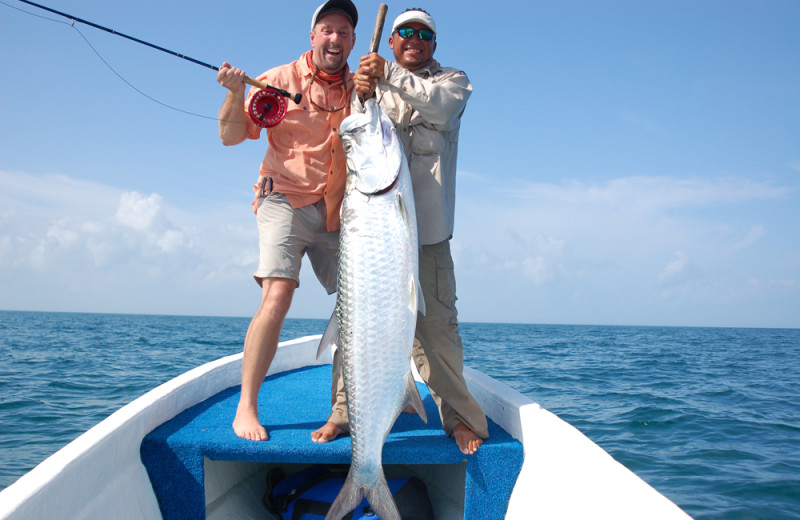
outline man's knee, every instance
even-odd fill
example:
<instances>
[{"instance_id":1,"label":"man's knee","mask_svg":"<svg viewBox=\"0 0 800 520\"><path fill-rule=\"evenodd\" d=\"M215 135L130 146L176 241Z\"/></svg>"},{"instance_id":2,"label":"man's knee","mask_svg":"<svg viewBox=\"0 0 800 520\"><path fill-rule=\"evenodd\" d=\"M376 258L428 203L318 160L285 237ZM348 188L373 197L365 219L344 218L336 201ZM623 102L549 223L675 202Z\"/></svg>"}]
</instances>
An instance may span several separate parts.
<instances>
[{"instance_id":1,"label":"man's knee","mask_svg":"<svg viewBox=\"0 0 800 520\"><path fill-rule=\"evenodd\" d=\"M295 280L280 278L267 278L262 280L262 297L259 312L274 319L282 320L288 312L296 285Z\"/></svg>"}]
</instances>

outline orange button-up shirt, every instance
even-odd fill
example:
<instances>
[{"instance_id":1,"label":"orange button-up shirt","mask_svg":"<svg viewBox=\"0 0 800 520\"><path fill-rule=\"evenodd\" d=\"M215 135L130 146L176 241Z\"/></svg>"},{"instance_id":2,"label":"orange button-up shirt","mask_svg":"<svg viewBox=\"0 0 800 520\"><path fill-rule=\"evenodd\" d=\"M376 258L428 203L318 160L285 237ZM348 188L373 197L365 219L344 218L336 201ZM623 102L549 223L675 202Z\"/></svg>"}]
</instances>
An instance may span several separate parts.
<instances>
[{"instance_id":1,"label":"orange button-up shirt","mask_svg":"<svg viewBox=\"0 0 800 520\"><path fill-rule=\"evenodd\" d=\"M353 89L353 74L346 67L342 81L330 83L319 78L311 81L314 71L309 64L311 50L294 62L271 69L257 78L262 81L293 93L302 93L302 100L298 105L286 98L287 110L285 118L275 126L267 129L268 147L260 168L260 177L254 188L259 197L262 177L271 177L273 181L273 191L284 195L295 209L325 200L327 211L327 229L332 232L340 228L339 214L345 188L346 164L342 143L338 133L342 120L350 114L350 101ZM249 121L248 130L250 139L258 139L263 128ZM257 88L252 87L246 99L245 110Z\"/></svg>"}]
</instances>

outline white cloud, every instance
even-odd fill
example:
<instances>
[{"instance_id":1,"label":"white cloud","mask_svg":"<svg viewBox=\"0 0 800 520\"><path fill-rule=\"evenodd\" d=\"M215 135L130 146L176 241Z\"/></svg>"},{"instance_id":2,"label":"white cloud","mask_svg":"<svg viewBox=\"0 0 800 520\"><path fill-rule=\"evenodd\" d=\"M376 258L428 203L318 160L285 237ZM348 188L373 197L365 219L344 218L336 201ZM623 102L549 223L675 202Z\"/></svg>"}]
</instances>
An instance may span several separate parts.
<instances>
[{"instance_id":1,"label":"white cloud","mask_svg":"<svg viewBox=\"0 0 800 520\"><path fill-rule=\"evenodd\" d=\"M592 184L576 180L561 184L546 184L521 181L518 186L502 191L509 197L527 199L533 203L549 205L560 204L578 204L590 207L619 208L628 211L653 213L673 208L701 207L716 204L781 198L791 194L791 189L784 187L775 187L745 179L725 179L713 180L697 178L655 177L638 176L613 179L603 184Z\"/></svg>"},{"instance_id":2,"label":"white cloud","mask_svg":"<svg viewBox=\"0 0 800 520\"><path fill-rule=\"evenodd\" d=\"M453 251L456 264L460 317L466 321L507 321L549 323L599 323L732 325L788 323L800 325L791 310L800 307L800 245L796 229L797 206L790 189L747 181L634 177L601 182L530 183L511 192L496 193L478 176L461 179ZM251 277L257 254L255 222L248 206L178 209L160 194L128 191L63 177L0 172L0 308L43 310L249 315L257 308L259 292ZM320 289L306 263L290 315L297 317L328 317L334 301Z\"/></svg>"},{"instance_id":3,"label":"white cloud","mask_svg":"<svg viewBox=\"0 0 800 520\"><path fill-rule=\"evenodd\" d=\"M102 207L92 215L61 217L55 220L39 219L40 230L28 230L11 237L19 246L13 251L8 251L18 263L24 264L26 256L30 255L38 269L43 271L68 270L84 271L89 268L106 267L112 269L120 269L146 259L149 264L167 262L175 256L193 257L199 254L195 245L184 239L184 232L176 229L166 216L162 198L156 194L146 196L133 192L123 192L116 197L120 202L114 215L108 215ZM18 214L23 215L25 210L19 210Z\"/></svg>"},{"instance_id":4,"label":"white cloud","mask_svg":"<svg viewBox=\"0 0 800 520\"><path fill-rule=\"evenodd\" d=\"M766 235L766 230L764 226L760 225L753 225L744 237L733 245L733 248L738 250L747 248L753 245Z\"/></svg>"},{"instance_id":5,"label":"white cloud","mask_svg":"<svg viewBox=\"0 0 800 520\"><path fill-rule=\"evenodd\" d=\"M163 227L167 224L163 212L163 198L159 195L154 193L146 197L136 192L122 193L119 206L115 216L119 222L136 230L141 231L151 228L158 227Z\"/></svg>"},{"instance_id":6,"label":"white cloud","mask_svg":"<svg viewBox=\"0 0 800 520\"><path fill-rule=\"evenodd\" d=\"M688 256L682 251L676 251L671 261L667 265L661 273L659 277L662 280L670 279L685 273L688 268L689 264Z\"/></svg>"},{"instance_id":7,"label":"white cloud","mask_svg":"<svg viewBox=\"0 0 800 520\"><path fill-rule=\"evenodd\" d=\"M547 283L556 280L563 268L563 259L565 254L566 244L563 240L557 240L552 237L541 234L537 234L528 244L527 249L529 253L522 261L521 267L523 275L536 286L540 286Z\"/></svg>"},{"instance_id":8,"label":"white cloud","mask_svg":"<svg viewBox=\"0 0 800 520\"><path fill-rule=\"evenodd\" d=\"M195 293L205 291L224 293L251 283L257 244L252 214L246 204L232 210L204 207L202 212L190 214L169 206L161 195L122 191L106 186L55 176L38 176L0 172L0 205L4 208L0 225L0 279L4 287L0 300L0 308L27 308L52 310L104 310L126 312L170 312L165 303L184 298L172 312L190 312L182 309L201 304ZM210 294L205 297L207 313L245 315L253 310L249 304L232 309L222 297L218 303ZM119 297L111 306L103 301L113 294Z\"/></svg>"},{"instance_id":9,"label":"white cloud","mask_svg":"<svg viewBox=\"0 0 800 520\"><path fill-rule=\"evenodd\" d=\"M795 227L788 222L798 217L792 188L749 180L655 177L629 177L594 183L579 181L552 183L521 182L512 189L486 190L486 183L471 193L469 180L461 183L453 247L459 284L459 304L462 312L489 321L508 320L526 322L595 323L687 323L716 317L707 306L735 306L737 311L718 312L723 320L753 306L753 289L745 290L751 277L790 280L800 279L798 264L789 259L800 257ZM782 283L783 296L800 299L796 285ZM766 300L778 292L776 285L762 284L759 289ZM493 299L502 303L479 310L477 303ZM767 315L766 307L752 309L751 315ZM767 235L784 239L766 242Z\"/></svg>"}]
</instances>

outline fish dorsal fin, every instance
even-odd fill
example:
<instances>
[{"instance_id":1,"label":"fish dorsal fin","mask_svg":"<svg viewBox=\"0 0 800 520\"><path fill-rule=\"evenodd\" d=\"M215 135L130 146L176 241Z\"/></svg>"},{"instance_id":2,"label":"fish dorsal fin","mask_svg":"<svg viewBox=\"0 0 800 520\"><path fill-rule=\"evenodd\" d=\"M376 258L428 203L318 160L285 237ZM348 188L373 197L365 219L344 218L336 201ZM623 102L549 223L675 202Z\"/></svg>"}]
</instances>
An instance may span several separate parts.
<instances>
[{"instance_id":1,"label":"fish dorsal fin","mask_svg":"<svg viewBox=\"0 0 800 520\"><path fill-rule=\"evenodd\" d=\"M335 309L332 315L321 338L316 357L318 360L329 346L339 346L340 339L338 323L336 319L336 312Z\"/></svg>"},{"instance_id":2,"label":"fish dorsal fin","mask_svg":"<svg viewBox=\"0 0 800 520\"><path fill-rule=\"evenodd\" d=\"M407 381L403 405L400 409L404 409L408 406L411 406L425 423L427 423L427 417L423 403L414 379L409 369L406 379Z\"/></svg>"}]
</instances>

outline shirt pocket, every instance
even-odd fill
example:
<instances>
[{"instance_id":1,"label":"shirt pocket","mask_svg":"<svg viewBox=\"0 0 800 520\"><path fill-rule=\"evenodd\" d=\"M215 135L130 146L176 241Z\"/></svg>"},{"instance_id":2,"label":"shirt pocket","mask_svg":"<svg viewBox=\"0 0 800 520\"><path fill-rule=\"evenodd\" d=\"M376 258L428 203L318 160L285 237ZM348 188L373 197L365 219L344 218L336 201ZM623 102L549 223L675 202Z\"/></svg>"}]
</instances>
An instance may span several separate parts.
<instances>
[{"instance_id":1,"label":"shirt pocket","mask_svg":"<svg viewBox=\"0 0 800 520\"><path fill-rule=\"evenodd\" d=\"M445 149L445 139L439 131L426 128L422 125L414 128L410 135L412 152L418 155L424 155L439 154Z\"/></svg>"}]
</instances>

